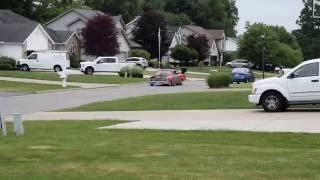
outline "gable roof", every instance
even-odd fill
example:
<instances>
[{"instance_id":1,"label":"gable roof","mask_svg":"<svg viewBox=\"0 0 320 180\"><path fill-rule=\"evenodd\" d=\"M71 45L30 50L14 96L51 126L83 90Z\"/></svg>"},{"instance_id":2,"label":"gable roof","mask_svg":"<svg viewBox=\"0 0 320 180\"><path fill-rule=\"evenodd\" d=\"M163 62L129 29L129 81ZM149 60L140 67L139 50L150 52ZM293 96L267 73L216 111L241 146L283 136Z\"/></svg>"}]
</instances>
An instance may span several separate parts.
<instances>
[{"instance_id":1,"label":"gable roof","mask_svg":"<svg viewBox=\"0 0 320 180\"><path fill-rule=\"evenodd\" d=\"M53 40L54 42L59 44L63 44L67 43L67 42L71 37L72 36L75 34L76 36L76 33L71 31L55 31L51 29L47 28L45 28L46 31Z\"/></svg>"},{"instance_id":2,"label":"gable roof","mask_svg":"<svg viewBox=\"0 0 320 180\"><path fill-rule=\"evenodd\" d=\"M207 37L208 41L208 45L211 47L214 41L224 39L224 30L214 30L212 29L208 30L201 27L202 26L186 25L188 26L183 26L187 29L193 32L194 34L199 35L205 35Z\"/></svg>"},{"instance_id":3,"label":"gable roof","mask_svg":"<svg viewBox=\"0 0 320 180\"><path fill-rule=\"evenodd\" d=\"M98 10L84 9L71 9L52 19L46 23L44 24L47 25L56 20L71 12L73 12L77 14L81 17L82 20L88 20L95 17L95 16L100 15L107 15L103 12ZM112 16L113 21L115 24L120 21L125 28L125 25L122 19L122 16L120 15L116 16Z\"/></svg>"},{"instance_id":4,"label":"gable roof","mask_svg":"<svg viewBox=\"0 0 320 180\"><path fill-rule=\"evenodd\" d=\"M24 17L9 10L6 10L0 9L0 41L6 42L17 43L23 43L28 37L39 25L40 24L36 22Z\"/></svg>"}]
</instances>

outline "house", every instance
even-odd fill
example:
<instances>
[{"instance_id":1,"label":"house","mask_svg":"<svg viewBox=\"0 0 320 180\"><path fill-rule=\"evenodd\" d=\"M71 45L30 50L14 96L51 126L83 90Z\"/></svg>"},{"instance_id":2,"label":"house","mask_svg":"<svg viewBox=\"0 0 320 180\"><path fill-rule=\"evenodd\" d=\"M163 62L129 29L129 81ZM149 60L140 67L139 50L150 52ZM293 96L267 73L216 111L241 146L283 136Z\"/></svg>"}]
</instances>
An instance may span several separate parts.
<instances>
[{"instance_id":1,"label":"house","mask_svg":"<svg viewBox=\"0 0 320 180\"><path fill-rule=\"evenodd\" d=\"M77 55L81 54L77 51L77 47L80 47L79 37L71 32L63 32L50 30L45 28L39 23L31 20L13 12L9 10L0 10L0 56L7 56L16 59L24 58L31 53L35 51L60 50L68 51L70 55Z\"/></svg>"},{"instance_id":2,"label":"house","mask_svg":"<svg viewBox=\"0 0 320 180\"><path fill-rule=\"evenodd\" d=\"M226 37L224 31L224 30L212 30L205 29L199 26L191 25L186 25L188 26L183 26L181 29L182 42L183 44L187 44L187 37L191 35L195 35L197 36L204 35L207 37L208 41L208 45L210 48L209 60L209 64L212 64L213 62L222 63L222 62L224 58L224 54L226 42Z\"/></svg>"},{"instance_id":3,"label":"house","mask_svg":"<svg viewBox=\"0 0 320 180\"><path fill-rule=\"evenodd\" d=\"M70 31L75 32L79 35L81 36L81 32L84 27L85 27L88 20L98 15L105 15L103 12L95 10L83 9L72 9L51 20L45 24L47 28L48 28L55 31ZM120 52L117 56L121 59L125 59L127 57L130 50L131 49L129 40L126 36L125 31L126 33L126 27L124 22L123 21L121 16L113 16L112 18L118 32L118 40L120 47ZM95 58L96 57L88 56L84 53L84 50L82 50L82 59L91 60Z\"/></svg>"},{"instance_id":4,"label":"house","mask_svg":"<svg viewBox=\"0 0 320 180\"><path fill-rule=\"evenodd\" d=\"M15 59L19 59L25 57L30 53L34 51L38 51L49 50L51 49L54 42L52 38L48 34L44 28L38 23L13 12L9 10L2 10L1 8L0 13L0 56L7 56Z\"/></svg>"}]
</instances>

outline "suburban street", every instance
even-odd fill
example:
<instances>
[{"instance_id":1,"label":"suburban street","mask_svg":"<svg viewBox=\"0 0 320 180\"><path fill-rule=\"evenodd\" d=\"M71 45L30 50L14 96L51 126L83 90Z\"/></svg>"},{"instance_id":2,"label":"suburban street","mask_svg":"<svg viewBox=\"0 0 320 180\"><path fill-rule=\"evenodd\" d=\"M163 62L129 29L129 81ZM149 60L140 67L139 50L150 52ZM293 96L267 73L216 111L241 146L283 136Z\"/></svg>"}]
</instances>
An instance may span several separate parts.
<instances>
[{"instance_id":1,"label":"suburban street","mask_svg":"<svg viewBox=\"0 0 320 180\"><path fill-rule=\"evenodd\" d=\"M23 95L14 96L18 94L12 93L3 93L0 101L0 105L1 113L5 115L30 113L44 111L50 111L67 108L76 107L81 105L95 102L106 101L139 96L159 94L170 93L188 92L211 91L215 91L208 89L204 81L187 81L183 86L169 87L164 86L162 87L151 87L145 83L146 84L130 85L125 85L116 87L100 88L94 89L78 90L48 93ZM11 97L4 97L9 96Z\"/></svg>"}]
</instances>

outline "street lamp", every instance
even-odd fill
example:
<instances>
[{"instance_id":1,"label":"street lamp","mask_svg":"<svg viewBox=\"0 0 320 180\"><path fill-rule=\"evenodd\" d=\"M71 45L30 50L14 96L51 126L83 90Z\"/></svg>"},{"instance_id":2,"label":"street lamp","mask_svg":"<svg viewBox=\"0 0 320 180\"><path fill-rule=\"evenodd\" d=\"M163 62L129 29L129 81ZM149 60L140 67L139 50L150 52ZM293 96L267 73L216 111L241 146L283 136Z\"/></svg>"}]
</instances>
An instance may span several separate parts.
<instances>
[{"instance_id":1,"label":"street lamp","mask_svg":"<svg viewBox=\"0 0 320 180\"><path fill-rule=\"evenodd\" d=\"M261 36L262 40L262 69L263 73L262 78L265 79L265 43L264 45L265 39L265 35L263 35Z\"/></svg>"}]
</instances>

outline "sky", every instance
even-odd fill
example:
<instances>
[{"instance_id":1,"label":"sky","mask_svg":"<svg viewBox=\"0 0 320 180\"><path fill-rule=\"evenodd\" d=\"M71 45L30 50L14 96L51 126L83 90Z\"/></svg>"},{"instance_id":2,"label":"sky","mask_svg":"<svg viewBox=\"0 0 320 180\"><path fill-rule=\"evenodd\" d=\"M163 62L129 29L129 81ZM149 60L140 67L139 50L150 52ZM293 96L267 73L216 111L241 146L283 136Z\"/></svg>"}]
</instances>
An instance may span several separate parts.
<instances>
[{"instance_id":1,"label":"sky","mask_svg":"<svg viewBox=\"0 0 320 180\"><path fill-rule=\"evenodd\" d=\"M256 22L261 22L270 25L276 25L283 26L289 31L291 31L298 28L296 22L298 18L303 7L303 3L302 0L236 0L237 5L239 12L239 17L240 19L238 23L237 30L239 35L245 31L245 24L247 20L252 24Z\"/></svg>"}]
</instances>

